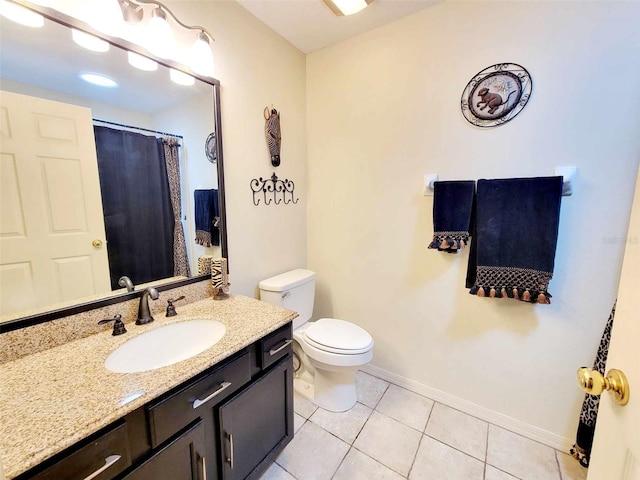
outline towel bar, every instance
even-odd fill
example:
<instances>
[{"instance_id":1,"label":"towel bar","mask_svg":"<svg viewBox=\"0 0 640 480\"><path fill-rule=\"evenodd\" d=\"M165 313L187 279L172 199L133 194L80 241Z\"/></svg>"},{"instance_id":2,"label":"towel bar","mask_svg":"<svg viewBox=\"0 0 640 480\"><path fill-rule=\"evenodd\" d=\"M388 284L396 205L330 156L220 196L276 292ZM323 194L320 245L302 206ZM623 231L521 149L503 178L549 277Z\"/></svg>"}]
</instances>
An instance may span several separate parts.
<instances>
[{"instance_id":1,"label":"towel bar","mask_svg":"<svg viewBox=\"0 0 640 480\"><path fill-rule=\"evenodd\" d=\"M562 196L571 196L573 193L574 182L577 171L577 167L573 166L559 166L555 168L555 176L563 176L563 185ZM434 173L429 174L425 174L423 180L424 190L423 192L424 196L433 196L434 192L434 183L439 180L439 175Z\"/></svg>"}]
</instances>

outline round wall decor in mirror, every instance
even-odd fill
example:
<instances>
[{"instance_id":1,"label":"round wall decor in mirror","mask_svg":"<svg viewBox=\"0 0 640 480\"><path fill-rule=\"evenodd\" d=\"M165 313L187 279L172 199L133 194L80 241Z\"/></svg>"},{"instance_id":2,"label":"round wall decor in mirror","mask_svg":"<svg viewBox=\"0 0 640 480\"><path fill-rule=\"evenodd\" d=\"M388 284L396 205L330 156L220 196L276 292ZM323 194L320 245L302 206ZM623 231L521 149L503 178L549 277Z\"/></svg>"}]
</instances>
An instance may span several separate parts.
<instances>
[{"instance_id":1,"label":"round wall decor in mirror","mask_svg":"<svg viewBox=\"0 0 640 480\"><path fill-rule=\"evenodd\" d=\"M532 90L532 82L528 71L522 66L512 63L499 63L491 66L476 74L469 82L463 92L461 100L461 107L464 117L472 124L481 127L491 127L501 125L512 119L522 110L529 100Z\"/></svg>"},{"instance_id":2,"label":"round wall decor in mirror","mask_svg":"<svg viewBox=\"0 0 640 480\"><path fill-rule=\"evenodd\" d=\"M217 161L217 144L215 132L211 132L208 136L205 142L205 153L207 158L210 162L215 164Z\"/></svg>"}]
</instances>

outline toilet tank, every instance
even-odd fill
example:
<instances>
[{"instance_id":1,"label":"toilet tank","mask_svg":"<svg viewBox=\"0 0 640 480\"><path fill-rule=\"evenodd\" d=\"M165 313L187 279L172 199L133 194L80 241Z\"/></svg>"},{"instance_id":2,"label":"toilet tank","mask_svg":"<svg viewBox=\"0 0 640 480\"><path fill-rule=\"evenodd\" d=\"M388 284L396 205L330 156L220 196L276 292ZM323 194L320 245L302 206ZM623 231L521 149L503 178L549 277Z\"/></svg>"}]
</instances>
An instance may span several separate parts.
<instances>
[{"instance_id":1,"label":"toilet tank","mask_svg":"<svg viewBox=\"0 0 640 480\"><path fill-rule=\"evenodd\" d=\"M296 269L266 279L259 282L260 295L260 299L265 302L281 306L288 309L296 311L299 315L293 322L293 329L297 328L308 321L312 315L314 303L315 285L315 272L303 269Z\"/></svg>"}]
</instances>

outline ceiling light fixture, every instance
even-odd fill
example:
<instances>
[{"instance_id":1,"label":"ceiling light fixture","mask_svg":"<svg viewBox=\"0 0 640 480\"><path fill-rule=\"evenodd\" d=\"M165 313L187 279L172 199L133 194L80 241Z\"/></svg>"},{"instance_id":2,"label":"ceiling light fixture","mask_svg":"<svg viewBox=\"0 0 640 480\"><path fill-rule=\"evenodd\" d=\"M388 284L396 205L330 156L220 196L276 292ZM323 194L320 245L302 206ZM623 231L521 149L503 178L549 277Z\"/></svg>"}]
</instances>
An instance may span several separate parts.
<instances>
[{"instance_id":1,"label":"ceiling light fixture","mask_svg":"<svg viewBox=\"0 0 640 480\"><path fill-rule=\"evenodd\" d=\"M188 65L196 74L206 76L214 76L214 60L210 42L214 41L212 36L205 28L196 25L192 26L183 23L161 2L154 0L117 0L122 11L123 18L129 23L141 23L145 16L145 8L149 6L150 18L147 24L147 34L148 38L145 45L149 52L161 58L172 58L176 56L176 45L172 28L174 23L185 29L197 32L195 40L191 48Z\"/></svg>"},{"instance_id":2,"label":"ceiling light fixture","mask_svg":"<svg viewBox=\"0 0 640 480\"><path fill-rule=\"evenodd\" d=\"M84 73L80 74L80 78L89 83L99 86L103 87L112 88L119 86L116 81L104 75L99 74L95 73Z\"/></svg>"},{"instance_id":3,"label":"ceiling light fixture","mask_svg":"<svg viewBox=\"0 0 640 480\"><path fill-rule=\"evenodd\" d=\"M10 20L25 26L36 28L42 27L44 24L44 20L43 16L20 5L4 0L0 0L0 14Z\"/></svg>"},{"instance_id":4,"label":"ceiling light fixture","mask_svg":"<svg viewBox=\"0 0 640 480\"><path fill-rule=\"evenodd\" d=\"M374 1L372 0L322 0L331 10L335 15L340 16L345 16L354 14L362 10Z\"/></svg>"}]
</instances>

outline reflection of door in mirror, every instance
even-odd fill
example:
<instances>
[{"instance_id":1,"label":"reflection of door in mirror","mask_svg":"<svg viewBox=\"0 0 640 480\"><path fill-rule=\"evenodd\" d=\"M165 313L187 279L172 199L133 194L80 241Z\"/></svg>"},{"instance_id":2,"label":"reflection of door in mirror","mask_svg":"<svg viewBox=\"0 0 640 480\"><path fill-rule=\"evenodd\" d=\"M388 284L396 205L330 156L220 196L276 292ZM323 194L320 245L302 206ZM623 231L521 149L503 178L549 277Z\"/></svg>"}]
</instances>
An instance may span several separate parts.
<instances>
[{"instance_id":1,"label":"reflection of door in mirror","mask_svg":"<svg viewBox=\"0 0 640 480\"><path fill-rule=\"evenodd\" d=\"M6 314L109 291L109 276L95 148L90 109L3 91L1 96L2 142L0 241L0 314Z\"/></svg>"}]
</instances>

